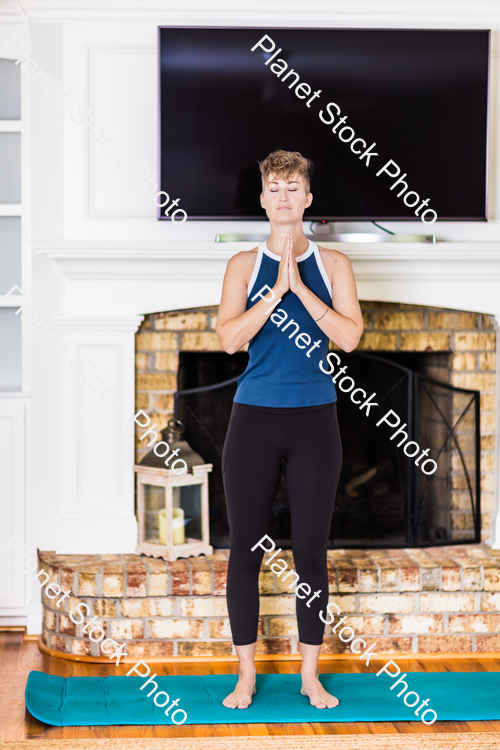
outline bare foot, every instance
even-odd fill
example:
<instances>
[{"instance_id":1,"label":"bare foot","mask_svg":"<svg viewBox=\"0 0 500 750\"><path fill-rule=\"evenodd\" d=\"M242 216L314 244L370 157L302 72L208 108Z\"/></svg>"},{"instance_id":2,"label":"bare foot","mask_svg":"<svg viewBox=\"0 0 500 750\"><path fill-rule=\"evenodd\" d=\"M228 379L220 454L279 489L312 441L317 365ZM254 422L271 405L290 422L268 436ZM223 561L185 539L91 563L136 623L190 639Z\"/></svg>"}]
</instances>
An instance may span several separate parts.
<instances>
[{"instance_id":1,"label":"bare foot","mask_svg":"<svg viewBox=\"0 0 500 750\"><path fill-rule=\"evenodd\" d=\"M331 708L335 707L339 704L339 700L325 690L321 684L318 677L305 679L303 676L302 681L301 694L309 697L311 705L321 709L326 708Z\"/></svg>"},{"instance_id":2,"label":"bare foot","mask_svg":"<svg viewBox=\"0 0 500 750\"><path fill-rule=\"evenodd\" d=\"M255 682L255 674L244 677L240 676L237 684L235 690L226 697L223 701L223 705L227 707L245 709L252 703L252 696L256 693Z\"/></svg>"}]
</instances>

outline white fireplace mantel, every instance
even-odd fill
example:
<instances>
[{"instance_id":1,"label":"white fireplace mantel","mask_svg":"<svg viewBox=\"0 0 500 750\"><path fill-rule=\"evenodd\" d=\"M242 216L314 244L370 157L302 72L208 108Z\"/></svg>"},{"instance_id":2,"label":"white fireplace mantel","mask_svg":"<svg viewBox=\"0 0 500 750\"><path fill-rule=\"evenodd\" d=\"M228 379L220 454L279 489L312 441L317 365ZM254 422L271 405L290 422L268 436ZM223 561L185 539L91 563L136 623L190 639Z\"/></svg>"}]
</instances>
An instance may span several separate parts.
<instances>
[{"instance_id":1,"label":"white fireplace mantel","mask_svg":"<svg viewBox=\"0 0 500 750\"><path fill-rule=\"evenodd\" d=\"M106 281L102 296L94 289L91 309L96 312L100 305L108 312L113 305L135 314L155 311L218 303L225 267L230 257L239 252L251 249L256 243L247 242L221 243L201 241L129 242L87 242L55 241L35 244L37 252L52 259L68 282L71 293L67 298L68 310L90 311L86 282ZM500 314L500 242L439 242L435 244L402 243L352 244L319 243L326 247L334 247L347 255L352 262L360 298L425 305ZM132 299L128 295L128 281L144 282L144 296L138 288ZM181 286L184 299L179 300L174 287L178 284L192 286L196 281L196 296ZM127 297L122 297L119 291L120 284ZM175 282L171 288L165 287L165 282ZM159 297L154 290L160 281ZM200 302L198 292L204 301Z\"/></svg>"},{"instance_id":2,"label":"white fireplace mantel","mask_svg":"<svg viewBox=\"0 0 500 750\"><path fill-rule=\"evenodd\" d=\"M52 468L60 473L59 553L133 552L136 528L133 504L133 475L134 335L145 313L218 304L227 260L236 253L250 249L257 243L223 243L192 241L138 242L45 241L34 244L39 263L58 271L61 290L56 316L66 347L61 358L54 361L54 376L62 382L60 401L53 410L60 410L63 432L73 437L62 442L60 461ZM500 242L457 242L429 244L334 244L352 261L360 299L407 303L488 313L500 320ZM490 542L500 547L500 519L496 512ZM106 404L103 393L116 395L116 403ZM500 426L497 407L497 435Z\"/></svg>"}]
</instances>

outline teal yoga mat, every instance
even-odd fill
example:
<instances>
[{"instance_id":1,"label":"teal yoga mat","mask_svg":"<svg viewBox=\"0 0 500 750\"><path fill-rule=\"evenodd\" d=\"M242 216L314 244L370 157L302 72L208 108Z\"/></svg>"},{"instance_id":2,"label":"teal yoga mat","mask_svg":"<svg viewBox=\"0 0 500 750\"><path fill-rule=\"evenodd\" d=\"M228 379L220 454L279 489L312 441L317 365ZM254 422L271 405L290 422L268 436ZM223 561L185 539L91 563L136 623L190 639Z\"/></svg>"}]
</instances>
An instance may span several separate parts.
<instances>
[{"instance_id":1,"label":"teal yoga mat","mask_svg":"<svg viewBox=\"0 0 500 750\"><path fill-rule=\"evenodd\" d=\"M182 676L158 676L153 679L158 685L157 691L165 691L171 700L180 699L174 710L183 709L187 715L186 724L336 722L419 721L414 708L409 708L396 694L405 686L401 684L391 691L394 679L384 674L377 677L375 673L345 674L321 674L320 679L325 688L339 698L340 705L333 709L316 709L310 705L308 699L300 694L300 674L262 674L257 676L257 692L249 709L232 709L222 706L222 700L235 687L237 675ZM147 680L138 676L83 677L64 678L31 670L26 687L26 705L32 715L43 723L60 726L105 725L159 725L172 724L172 719L164 713L165 709L154 705L154 693L148 698L146 693L154 687L151 683L142 692L139 687ZM453 673L449 672L407 673L404 679L408 686L407 692L416 691L422 701L429 698L429 703L420 712L431 708L436 711L438 720L500 720L500 672ZM185 714L178 713L175 722L181 722ZM431 721L434 715L429 713L425 721ZM409 704L415 700L415 696L409 696Z\"/></svg>"}]
</instances>

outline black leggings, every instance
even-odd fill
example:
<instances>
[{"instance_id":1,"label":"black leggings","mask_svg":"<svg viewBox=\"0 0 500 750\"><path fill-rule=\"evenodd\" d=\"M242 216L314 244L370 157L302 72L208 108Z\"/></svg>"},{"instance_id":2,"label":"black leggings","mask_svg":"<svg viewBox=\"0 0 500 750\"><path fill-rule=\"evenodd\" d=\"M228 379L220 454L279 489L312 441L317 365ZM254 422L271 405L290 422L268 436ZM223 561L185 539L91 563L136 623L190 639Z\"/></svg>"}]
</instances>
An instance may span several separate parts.
<instances>
[{"instance_id":1,"label":"black leggings","mask_svg":"<svg viewBox=\"0 0 500 750\"><path fill-rule=\"evenodd\" d=\"M335 404L296 408L267 408L234 403L223 450L222 465L231 539L227 581L227 603L234 645L244 645L256 642L259 613L259 597L258 578L264 552L261 547L251 550L267 533L272 506L279 480L281 459L286 459L285 480L292 521L292 545L295 568L301 583L308 584L313 592L320 590L321 594L312 601L310 595L304 599L296 597L296 608L300 643L316 645L322 644L325 625L318 616L320 610L325 610L328 602L327 550L335 497L342 461L342 451ZM271 565L281 559L279 553ZM290 584L298 579L289 577ZM265 540L266 549L271 545Z\"/></svg>"}]
</instances>

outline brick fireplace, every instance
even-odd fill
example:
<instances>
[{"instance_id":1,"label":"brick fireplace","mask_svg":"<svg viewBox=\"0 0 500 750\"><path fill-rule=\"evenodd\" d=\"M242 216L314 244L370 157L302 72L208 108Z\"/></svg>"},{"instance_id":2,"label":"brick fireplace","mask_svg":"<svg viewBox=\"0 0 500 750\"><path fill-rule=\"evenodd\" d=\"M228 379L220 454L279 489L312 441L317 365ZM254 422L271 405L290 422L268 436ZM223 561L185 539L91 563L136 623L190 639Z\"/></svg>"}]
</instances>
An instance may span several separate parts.
<instances>
[{"instance_id":1,"label":"brick fireplace","mask_svg":"<svg viewBox=\"0 0 500 750\"><path fill-rule=\"evenodd\" d=\"M336 602L358 635L363 636L369 646L375 641L378 653L488 653L500 650L500 552L480 544L440 548L376 550L330 550L328 554L330 600ZM66 612L58 612L50 599L43 594L44 622L41 648L82 658L99 657L98 647L68 618L68 612L79 601L85 601L107 636L126 641L130 659L211 656L230 656L233 652L225 599L225 586L228 552L222 549L209 556L171 562L131 555L64 556L41 552L40 561L54 583L72 590L74 596L65 602ZM496 335L492 317L484 314L402 304L363 301L362 306L365 330L358 349L373 352L444 352L448 357L427 358L427 374L436 380L481 391L481 538L488 538L494 499L494 475ZM136 337L136 409L144 409L162 429L173 413L180 352L222 351L215 332L217 307L211 306L146 315ZM261 607L258 654L297 654L295 599L276 576L263 568L260 577ZM452 526L460 531L468 512L463 474L454 458L452 476ZM327 633L322 653L337 654L348 652L348 645ZM146 454L136 436L136 461ZM292 552L283 555L293 567Z\"/></svg>"},{"instance_id":2,"label":"brick fireplace","mask_svg":"<svg viewBox=\"0 0 500 750\"><path fill-rule=\"evenodd\" d=\"M455 386L479 390L481 394L481 539L487 539L490 531L490 517L494 500L494 469L496 338L492 316L476 313L401 304L363 301L362 306L365 330L357 351L386 353L435 352L446 356L426 358L425 375ZM222 351L215 330L217 307L207 307L203 309L156 313L146 316L136 337L136 408L147 412L161 430L173 413L173 395L178 386L179 352ZM460 531L471 526L471 511L463 469L456 449L452 456L451 491L451 529L460 540ZM141 430L137 426L136 439L137 461L147 453L139 440Z\"/></svg>"},{"instance_id":3,"label":"brick fireplace","mask_svg":"<svg viewBox=\"0 0 500 750\"><path fill-rule=\"evenodd\" d=\"M229 257L250 247L250 243L221 244L206 241L104 242L39 242L35 251L53 262L65 285L58 311L65 346L61 361L46 357L57 430L58 452L38 434L45 480L39 482L41 508L55 508L39 556L52 581L73 594L62 612L33 584L32 632L42 632L41 649L80 658L97 658L95 647L68 618L77 600L84 600L111 636L128 641L130 659L140 655L152 658L229 655L232 651L225 601L227 551L218 548L213 556L168 562L132 555L136 542L132 465L144 455L136 435L134 455L132 410L145 409L161 429L173 413L174 395L187 358L209 353L223 358L215 330L220 284ZM397 355L425 351L429 376L457 386L481 391L481 530L483 541L500 547L500 526L496 504L499 415L495 412L496 339L500 269L497 246L492 243L452 242L431 246L348 246L361 298L363 308L365 331L359 350ZM376 641L381 653L486 653L497 650L500 619L500 564L498 551L484 544L420 549L336 549L329 552L330 594L352 620L356 632ZM292 596L281 590L279 581L263 570L261 576L262 600L259 653L297 653ZM452 519L455 530L468 523L465 481L457 458L452 457ZM341 645L327 639L324 650L333 654Z\"/></svg>"}]
</instances>

